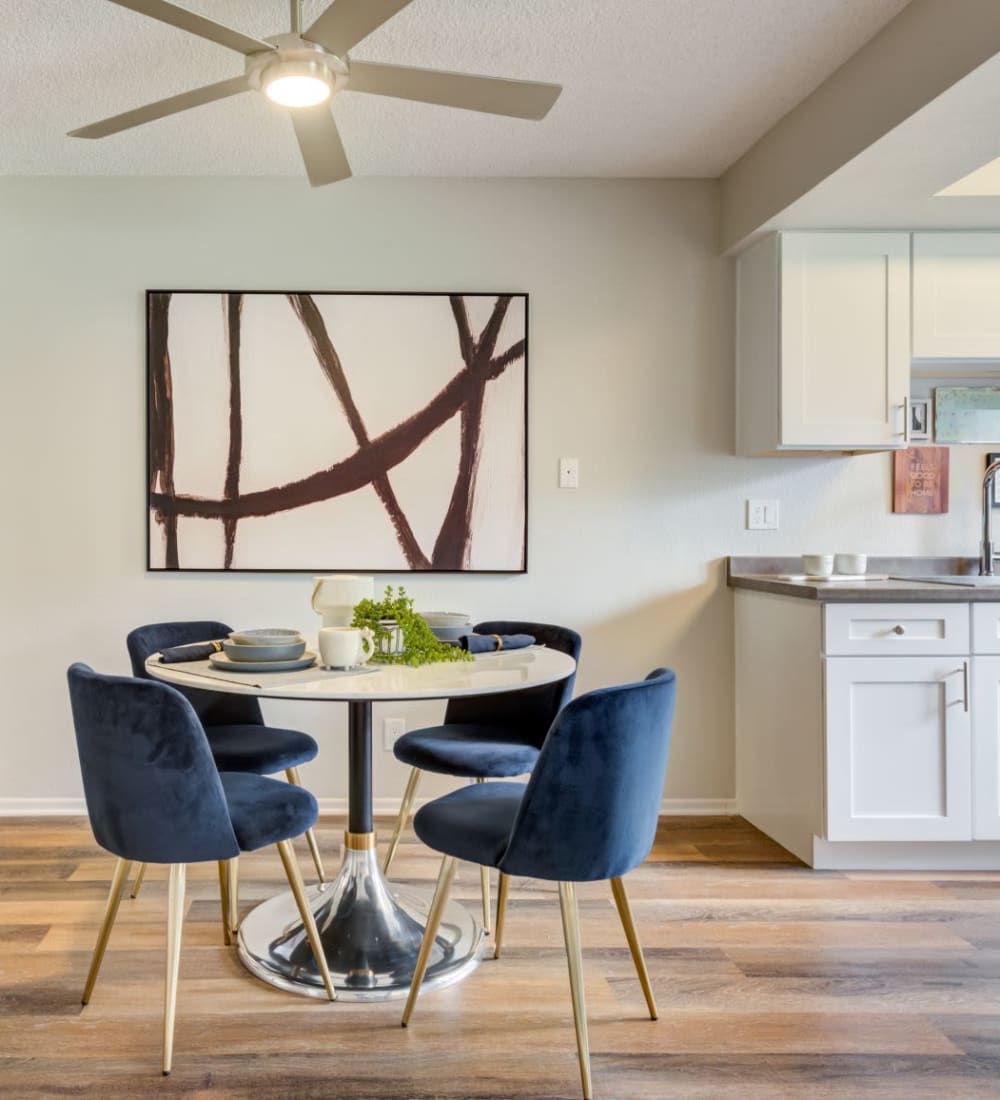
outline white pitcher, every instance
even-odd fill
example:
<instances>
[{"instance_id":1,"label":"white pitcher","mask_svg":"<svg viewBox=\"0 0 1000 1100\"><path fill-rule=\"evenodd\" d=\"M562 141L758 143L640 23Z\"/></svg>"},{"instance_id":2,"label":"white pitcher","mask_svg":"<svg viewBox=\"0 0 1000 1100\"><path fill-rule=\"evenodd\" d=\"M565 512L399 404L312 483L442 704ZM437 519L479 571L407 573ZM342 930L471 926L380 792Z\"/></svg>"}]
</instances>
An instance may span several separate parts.
<instances>
[{"instance_id":1,"label":"white pitcher","mask_svg":"<svg viewBox=\"0 0 1000 1100\"><path fill-rule=\"evenodd\" d=\"M323 616L323 626L349 626L352 621L354 608L359 601L366 599L372 599L374 594L374 578L370 576L354 575L329 575L314 577L311 604L314 611Z\"/></svg>"}]
</instances>

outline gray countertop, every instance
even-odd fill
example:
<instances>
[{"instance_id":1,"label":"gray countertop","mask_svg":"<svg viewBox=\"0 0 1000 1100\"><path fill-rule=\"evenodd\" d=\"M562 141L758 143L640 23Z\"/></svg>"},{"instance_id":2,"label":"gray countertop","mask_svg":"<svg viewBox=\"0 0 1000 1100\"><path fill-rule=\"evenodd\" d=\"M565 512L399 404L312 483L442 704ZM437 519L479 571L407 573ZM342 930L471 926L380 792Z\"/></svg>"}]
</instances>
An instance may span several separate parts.
<instances>
[{"instance_id":1,"label":"gray countertop","mask_svg":"<svg viewBox=\"0 0 1000 1100\"><path fill-rule=\"evenodd\" d=\"M778 574L802 573L801 557L730 557L727 561L727 581L731 587L824 602L1000 602L1000 588L979 588L932 582L927 578L937 575L976 574L978 566L975 558L933 557L868 557L868 573L878 575L888 575L890 580L853 582L793 581L776 579ZM922 577L918 581L907 577Z\"/></svg>"}]
</instances>

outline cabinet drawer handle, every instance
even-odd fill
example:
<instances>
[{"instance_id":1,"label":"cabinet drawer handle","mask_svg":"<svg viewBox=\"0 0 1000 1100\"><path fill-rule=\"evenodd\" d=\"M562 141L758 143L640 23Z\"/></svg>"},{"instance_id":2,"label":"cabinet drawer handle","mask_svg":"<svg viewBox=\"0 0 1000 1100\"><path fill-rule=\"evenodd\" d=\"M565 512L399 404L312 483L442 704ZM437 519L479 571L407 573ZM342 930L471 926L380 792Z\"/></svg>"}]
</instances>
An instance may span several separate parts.
<instances>
[{"instance_id":1,"label":"cabinet drawer handle","mask_svg":"<svg viewBox=\"0 0 1000 1100\"><path fill-rule=\"evenodd\" d=\"M900 636L905 634L905 627L899 624L894 627L892 631L895 635Z\"/></svg>"}]
</instances>

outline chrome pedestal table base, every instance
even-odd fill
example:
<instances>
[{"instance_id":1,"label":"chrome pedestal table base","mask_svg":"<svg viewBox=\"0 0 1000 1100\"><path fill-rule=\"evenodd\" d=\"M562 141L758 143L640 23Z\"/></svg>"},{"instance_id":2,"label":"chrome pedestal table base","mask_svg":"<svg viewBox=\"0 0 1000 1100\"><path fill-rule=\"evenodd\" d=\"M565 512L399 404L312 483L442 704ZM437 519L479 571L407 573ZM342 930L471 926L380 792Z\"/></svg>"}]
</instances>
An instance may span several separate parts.
<instances>
[{"instance_id":1,"label":"chrome pedestal table base","mask_svg":"<svg viewBox=\"0 0 1000 1100\"><path fill-rule=\"evenodd\" d=\"M404 997L408 993L433 891L391 886L381 874L372 834L347 834L343 865L334 883L309 889L308 893L338 998L345 1001L387 1000ZM283 990L324 999L326 994L291 892L283 893L257 906L242 920L238 940L240 957L246 967L259 978ZM484 931L463 907L452 902L445 911L422 987L441 987L464 978L477 966Z\"/></svg>"},{"instance_id":2,"label":"chrome pedestal table base","mask_svg":"<svg viewBox=\"0 0 1000 1100\"><path fill-rule=\"evenodd\" d=\"M343 865L334 882L307 891L338 997L346 1001L374 1001L404 997L408 992L434 891L390 886L378 865L372 815L372 772L371 701L348 701L349 732L349 821ZM276 987L309 996L327 996L290 891L257 905L242 921L238 936L239 956L251 973ZM427 988L444 986L465 977L478 965L483 929L463 907L454 903L446 907L423 985Z\"/></svg>"}]
</instances>

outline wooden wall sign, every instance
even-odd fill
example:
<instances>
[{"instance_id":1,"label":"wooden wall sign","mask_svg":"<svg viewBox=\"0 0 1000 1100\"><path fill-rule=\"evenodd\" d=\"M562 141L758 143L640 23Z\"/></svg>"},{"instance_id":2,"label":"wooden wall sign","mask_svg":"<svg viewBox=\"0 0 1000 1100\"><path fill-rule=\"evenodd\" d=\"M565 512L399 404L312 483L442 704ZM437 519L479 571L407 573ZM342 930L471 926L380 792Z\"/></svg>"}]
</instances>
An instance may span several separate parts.
<instances>
[{"instance_id":1,"label":"wooden wall sign","mask_svg":"<svg viewBox=\"0 0 1000 1100\"><path fill-rule=\"evenodd\" d=\"M949 512L949 447L913 447L893 453L894 484L893 509L895 513L938 514Z\"/></svg>"}]
</instances>

